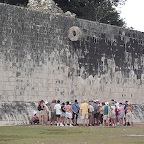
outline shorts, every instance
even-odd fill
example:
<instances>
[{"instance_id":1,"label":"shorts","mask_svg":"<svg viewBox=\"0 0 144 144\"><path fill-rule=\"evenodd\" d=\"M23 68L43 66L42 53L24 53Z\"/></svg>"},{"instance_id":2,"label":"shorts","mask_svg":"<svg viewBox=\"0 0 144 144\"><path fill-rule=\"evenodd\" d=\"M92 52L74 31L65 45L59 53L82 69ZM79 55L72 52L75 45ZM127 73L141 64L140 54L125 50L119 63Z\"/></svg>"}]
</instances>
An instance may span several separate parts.
<instances>
[{"instance_id":1,"label":"shorts","mask_svg":"<svg viewBox=\"0 0 144 144\"><path fill-rule=\"evenodd\" d=\"M62 112L61 117L66 117L66 113L64 112Z\"/></svg>"},{"instance_id":2,"label":"shorts","mask_svg":"<svg viewBox=\"0 0 144 144\"><path fill-rule=\"evenodd\" d=\"M56 117L59 118L60 118L61 115L60 114L56 114Z\"/></svg>"},{"instance_id":3,"label":"shorts","mask_svg":"<svg viewBox=\"0 0 144 144\"><path fill-rule=\"evenodd\" d=\"M88 113L86 114L81 116L81 118L82 120L87 119L88 119Z\"/></svg>"},{"instance_id":4,"label":"shorts","mask_svg":"<svg viewBox=\"0 0 144 144\"><path fill-rule=\"evenodd\" d=\"M56 121L56 112L51 112L51 121Z\"/></svg>"},{"instance_id":5,"label":"shorts","mask_svg":"<svg viewBox=\"0 0 144 144\"><path fill-rule=\"evenodd\" d=\"M88 113L88 118L91 119L93 118L93 113Z\"/></svg>"},{"instance_id":6,"label":"shorts","mask_svg":"<svg viewBox=\"0 0 144 144\"><path fill-rule=\"evenodd\" d=\"M94 113L94 118L98 118L97 119L100 117L100 113Z\"/></svg>"},{"instance_id":7,"label":"shorts","mask_svg":"<svg viewBox=\"0 0 144 144\"><path fill-rule=\"evenodd\" d=\"M45 114L45 112L46 111L43 110L39 111L39 115L42 116L46 115Z\"/></svg>"},{"instance_id":8,"label":"shorts","mask_svg":"<svg viewBox=\"0 0 144 144\"><path fill-rule=\"evenodd\" d=\"M122 114L119 113L118 116L118 118L121 118L119 119L124 118L124 113Z\"/></svg>"},{"instance_id":9,"label":"shorts","mask_svg":"<svg viewBox=\"0 0 144 144\"><path fill-rule=\"evenodd\" d=\"M70 112L66 112L66 117L71 119L72 117L72 113Z\"/></svg>"},{"instance_id":10,"label":"shorts","mask_svg":"<svg viewBox=\"0 0 144 144\"><path fill-rule=\"evenodd\" d=\"M115 112L111 112L111 114L110 118L115 119L116 117L116 113Z\"/></svg>"},{"instance_id":11,"label":"shorts","mask_svg":"<svg viewBox=\"0 0 144 144\"><path fill-rule=\"evenodd\" d=\"M103 120L109 120L110 119L108 115L103 115Z\"/></svg>"}]
</instances>

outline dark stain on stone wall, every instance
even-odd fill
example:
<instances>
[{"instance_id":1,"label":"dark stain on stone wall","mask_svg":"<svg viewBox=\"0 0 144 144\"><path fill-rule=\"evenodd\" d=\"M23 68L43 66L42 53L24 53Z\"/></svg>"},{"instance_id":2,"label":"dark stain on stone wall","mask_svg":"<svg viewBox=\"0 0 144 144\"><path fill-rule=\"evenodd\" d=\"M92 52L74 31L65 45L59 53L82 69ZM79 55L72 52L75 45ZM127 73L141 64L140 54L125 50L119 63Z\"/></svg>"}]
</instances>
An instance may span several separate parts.
<instances>
[{"instance_id":1,"label":"dark stain on stone wall","mask_svg":"<svg viewBox=\"0 0 144 144\"><path fill-rule=\"evenodd\" d=\"M108 38L107 40L106 34L101 34L99 40L96 40L95 37L89 36L88 36L80 41L82 42L72 42L73 49L77 48L82 50L81 51L83 56L83 58L79 58L79 67L84 66L88 75L92 75L94 76L100 73L100 75L107 73L108 69L107 64L107 59L112 59L115 61L116 67L116 71L122 71L124 75L124 76L129 77L129 75L128 75L130 70L134 70L136 75L137 75L137 78L140 79L143 72L143 67L141 64L140 57L142 57L144 53L144 46L139 44L140 39L132 39L130 36L129 40L130 38L129 42L125 43L125 39L124 41L119 35L114 36L114 40L115 39L112 43ZM131 53L130 54L129 58L132 60L130 62L128 58L127 62L125 59L125 52ZM139 69L135 69L134 66L134 59L138 58L138 64L137 62L138 68ZM104 64L103 63L100 58L104 56L105 57L105 61L104 61L106 69L104 70L102 66ZM99 68L99 73L98 70L98 66ZM130 68L129 66L130 63Z\"/></svg>"}]
</instances>

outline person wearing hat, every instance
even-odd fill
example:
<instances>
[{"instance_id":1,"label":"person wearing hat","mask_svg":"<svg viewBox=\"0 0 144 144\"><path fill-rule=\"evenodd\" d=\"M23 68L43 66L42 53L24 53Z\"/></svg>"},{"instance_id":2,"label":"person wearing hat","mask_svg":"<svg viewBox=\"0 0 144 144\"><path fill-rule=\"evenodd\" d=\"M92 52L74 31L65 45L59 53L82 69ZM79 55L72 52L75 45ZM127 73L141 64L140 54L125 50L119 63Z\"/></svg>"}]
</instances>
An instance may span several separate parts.
<instances>
[{"instance_id":1,"label":"person wearing hat","mask_svg":"<svg viewBox=\"0 0 144 144\"><path fill-rule=\"evenodd\" d=\"M48 103L49 105L48 101L45 101L45 114L44 119L45 117L45 121L46 125L49 119L49 117L50 111L49 107Z\"/></svg>"},{"instance_id":2,"label":"person wearing hat","mask_svg":"<svg viewBox=\"0 0 144 144\"><path fill-rule=\"evenodd\" d=\"M99 125L100 117L100 111L99 100L94 100L93 103L94 110L93 115L93 120L94 118L93 122L94 126L96 122L96 125Z\"/></svg>"},{"instance_id":3,"label":"person wearing hat","mask_svg":"<svg viewBox=\"0 0 144 144\"><path fill-rule=\"evenodd\" d=\"M115 102L112 98L110 105L110 110L111 114L110 115L111 126L115 127L116 125L116 107Z\"/></svg>"}]
</instances>

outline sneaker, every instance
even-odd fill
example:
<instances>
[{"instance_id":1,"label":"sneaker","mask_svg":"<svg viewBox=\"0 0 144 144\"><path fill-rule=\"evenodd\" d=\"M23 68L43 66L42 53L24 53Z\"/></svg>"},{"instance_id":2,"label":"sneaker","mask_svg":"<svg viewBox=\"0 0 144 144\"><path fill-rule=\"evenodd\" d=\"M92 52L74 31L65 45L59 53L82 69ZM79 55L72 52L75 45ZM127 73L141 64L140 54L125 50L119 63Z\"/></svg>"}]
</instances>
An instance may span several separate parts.
<instances>
[{"instance_id":1,"label":"sneaker","mask_svg":"<svg viewBox=\"0 0 144 144\"><path fill-rule=\"evenodd\" d=\"M71 123L69 126L73 127L73 125Z\"/></svg>"},{"instance_id":2,"label":"sneaker","mask_svg":"<svg viewBox=\"0 0 144 144\"><path fill-rule=\"evenodd\" d=\"M57 125L58 126L59 126L58 122Z\"/></svg>"},{"instance_id":3,"label":"sneaker","mask_svg":"<svg viewBox=\"0 0 144 144\"><path fill-rule=\"evenodd\" d=\"M64 126L61 122L60 125L60 126Z\"/></svg>"},{"instance_id":4,"label":"sneaker","mask_svg":"<svg viewBox=\"0 0 144 144\"><path fill-rule=\"evenodd\" d=\"M66 123L65 126L68 126Z\"/></svg>"}]
</instances>

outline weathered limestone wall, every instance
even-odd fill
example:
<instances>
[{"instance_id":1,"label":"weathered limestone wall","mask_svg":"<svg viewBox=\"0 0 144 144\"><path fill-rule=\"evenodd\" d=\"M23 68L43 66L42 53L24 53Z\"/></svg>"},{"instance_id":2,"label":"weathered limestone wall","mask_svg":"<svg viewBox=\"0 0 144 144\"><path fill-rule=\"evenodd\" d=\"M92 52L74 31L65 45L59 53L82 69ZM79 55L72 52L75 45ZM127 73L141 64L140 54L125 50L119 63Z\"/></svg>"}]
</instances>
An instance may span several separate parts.
<instances>
[{"instance_id":1,"label":"weathered limestone wall","mask_svg":"<svg viewBox=\"0 0 144 144\"><path fill-rule=\"evenodd\" d=\"M133 122L144 122L144 104L140 104L142 105L133 105L132 107L133 111L132 109L133 118Z\"/></svg>"},{"instance_id":2,"label":"weathered limestone wall","mask_svg":"<svg viewBox=\"0 0 144 144\"><path fill-rule=\"evenodd\" d=\"M4 4L0 4L0 102L7 102L17 101L32 102L42 99L49 101L54 98L64 101L69 100L73 100L76 98L81 102L84 98L91 99L99 99L102 101L108 101L112 98L122 102L126 100L130 101L132 103L144 103L144 33L120 28L109 25L102 24L94 22L55 15L51 13L49 14L33 11L27 9ZM68 39L68 30L73 26L77 26L81 29L80 40L72 41Z\"/></svg>"},{"instance_id":3,"label":"weathered limestone wall","mask_svg":"<svg viewBox=\"0 0 144 144\"><path fill-rule=\"evenodd\" d=\"M29 124L31 119L33 115L33 112L37 110L37 103L29 102L0 102L0 126L7 125L20 125Z\"/></svg>"},{"instance_id":4,"label":"weathered limestone wall","mask_svg":"<svg viewBox=\"0 0 144 144\"><path fill-rule=\"evenodd\" d=\"M0 102L0 126L7 125L22 125L29 124L30 120L32 117L34 111L37 111L37 105L39 104L32 102ZM132 116L134 124L144 122L144 104L140 105L133 105L133 109ZM79 122L81 122L80 120L79 118Z\"/></svg>"}]
</instances>

